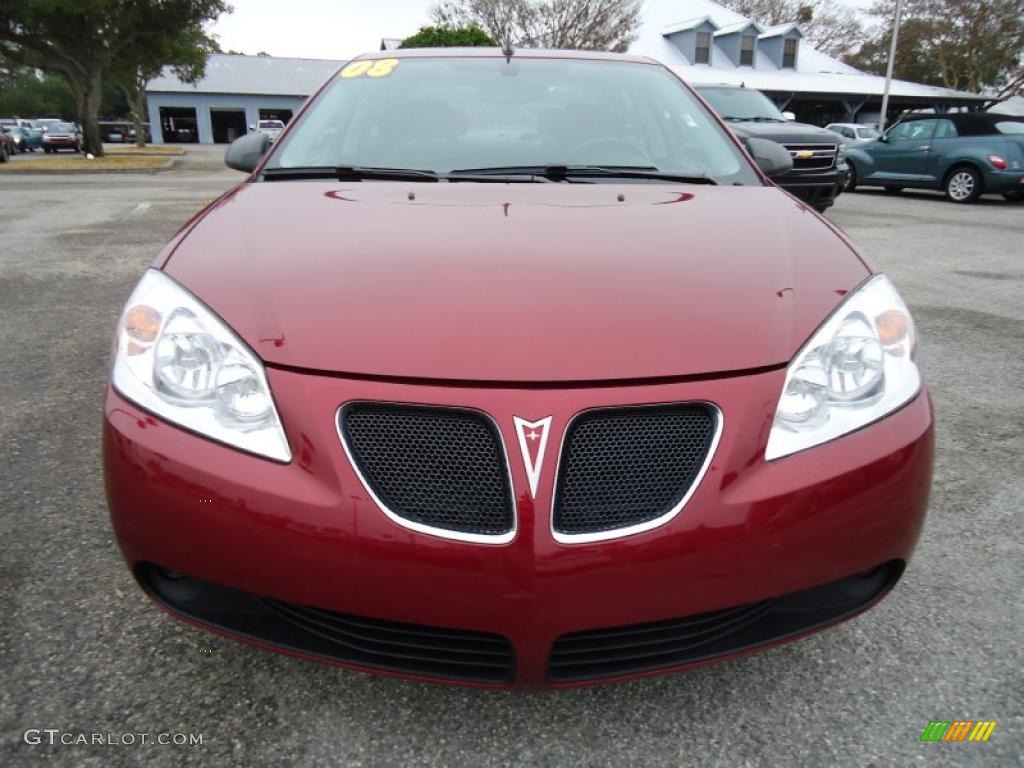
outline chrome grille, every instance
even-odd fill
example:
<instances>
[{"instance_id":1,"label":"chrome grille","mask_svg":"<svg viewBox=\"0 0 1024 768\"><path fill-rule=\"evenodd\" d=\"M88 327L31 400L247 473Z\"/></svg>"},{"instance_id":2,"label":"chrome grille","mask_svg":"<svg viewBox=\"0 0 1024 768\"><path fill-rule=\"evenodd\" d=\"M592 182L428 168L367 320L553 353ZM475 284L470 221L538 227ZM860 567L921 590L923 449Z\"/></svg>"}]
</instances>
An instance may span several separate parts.
<instances>
[{"instance_id":1,"label":"chrome grille","mask_svg":"<svg viewBox=\"0 0 1024 768\"><path fill-rule=\"evenodd\" d=\"M720 424L719 410L706 403L681 403L670 405L638 406L587 411L576 417L568 427L560 460L553 513L553 531L557 540L579 541L613 537L666 522L679 511L699 482L714 450Z\"/></svg>"},{"instance_id":2,"label":"chrome grille","mask_svg":"<svg viewBox=\"0 0 1024 768\"><path fill-rule=\"evenodd\" d=\"M495 424L482 413L469 410L384 403L356 402L344 406L338 413L339 430L354 467L382 509L400 524L451 538L498 540L510 540L515 528L512 489L502 439Z\"/></svg>"},{"instance_id":3,"label":"chrome grille","mask_svg":"<svg viewBox=\"0 0 1024 768\"><path fill-rule=\"evenodd\" d=\"M824 171L832 169L836 164L838 149L838 145L833 143L828 144L806 143L799 144L783 144L793 159L795 171Z\"/></svg>"}]
</instances>

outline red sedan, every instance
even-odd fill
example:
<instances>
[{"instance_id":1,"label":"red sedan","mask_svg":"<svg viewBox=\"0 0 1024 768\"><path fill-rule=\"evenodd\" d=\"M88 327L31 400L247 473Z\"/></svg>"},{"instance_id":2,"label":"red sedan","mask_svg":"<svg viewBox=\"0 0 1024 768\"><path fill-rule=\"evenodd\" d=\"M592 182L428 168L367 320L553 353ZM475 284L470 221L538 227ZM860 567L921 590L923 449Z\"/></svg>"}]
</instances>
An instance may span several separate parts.
<instances>
[{"instance_id":1,"label":"red sedan","mask_svg":"<svg viewBox=\"0 0 1024 768\"><path fill-rule=\"evenodd\" d=\"M173 615L236 639L316 661L419 679L487 686L568 686L663 672L744 654L833 625L876 604L901 577L924 521L932 469L932 411L920 368L914 322L897 292L829 222L770 182L792 163L771 141L738 141L689 87L656 62L616 54L478 50L383 53L354 60L327 82L272 147L263 133L247 134L228 149L227 163L251 175L183 227L142 278L121 316L104 413L105 469L113 525L128 565L146 594Z\"/></svg>"}]
</instances>

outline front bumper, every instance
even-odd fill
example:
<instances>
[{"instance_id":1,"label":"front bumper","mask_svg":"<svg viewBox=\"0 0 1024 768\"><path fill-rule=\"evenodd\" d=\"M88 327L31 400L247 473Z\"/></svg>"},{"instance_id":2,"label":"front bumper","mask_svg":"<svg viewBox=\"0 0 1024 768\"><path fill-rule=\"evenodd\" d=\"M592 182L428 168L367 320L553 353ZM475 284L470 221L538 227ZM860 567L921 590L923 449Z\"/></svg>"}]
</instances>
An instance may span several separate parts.
<instances>
[{"instance_id":1,"label":"front bumper","mask_svg":"<svg viewBox=\"0 0 1024 768\"><path fill-rule=\"evenodd\" d=\"M164 593L152 565L245 595L355 618L363 623L392 622L507 638L515 658L509 678L475 682L488 685L565 685L646 674L652 669L598 671L582 681L561 677L548 667L557 641L567 635L722 612L819 587L884 565L887 582L851 609L796 628L789 626L745 644L710 648L707 655L659 665L657 672L729 656L806 633L868 607L891 586L911 554L926 513L932 462L932 416L926 391L887 419L836 441L769 464L762 459L769 425L785 370L723 379L642 386L537 389L429 386L317 376L271 369L267 372L296 458L288 465L275 464L196 437L137 409L111 389L106 399L104 437L105 470L112 521L126 560L149 594L174 613L234 637L316 660L342 662L320 651L262 632L229 625ZM560 544L551 536L550 521L556 457L546 460L534 501L516 443L513 415L532 420L552 416L550 444L554 453L569 419L582 410L598 407L698 400L715 402L724 415L724 430L707 474L682 512L663 526L634 536L585 544ZM356 399L473 407L494 417L508 449L518 520L516 538L503 546L452 541L398 527L380 511L355 474L338 439L334 417L340 405ZM460 680L459 675L404 670L350 656L342 665L387 671L419 679Z\"/></svg>"},{"instance_id":2,"label":"front bumper","mask_svg":"<svg viewBox=\"0 0 1024 768\"><path fill-rule=\"evenodd\" d=\"M777 182L780 187L799 199L817 208L826 208L831 206L844 189L848 179L847 166L843 165L827 172L808 173L792 172L779 178Z\"/></svg>"}]
</instances>

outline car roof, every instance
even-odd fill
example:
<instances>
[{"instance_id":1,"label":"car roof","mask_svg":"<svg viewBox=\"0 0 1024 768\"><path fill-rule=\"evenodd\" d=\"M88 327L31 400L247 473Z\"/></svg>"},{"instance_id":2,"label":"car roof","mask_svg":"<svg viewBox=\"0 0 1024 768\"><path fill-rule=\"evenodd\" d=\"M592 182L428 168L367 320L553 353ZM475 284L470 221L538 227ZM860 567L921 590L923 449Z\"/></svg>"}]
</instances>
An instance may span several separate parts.
<instances>
[{"instance_id":1,"label":"car roof","mask_svg":"<svg viewBox=\"0 0 1024 768\"><path fill-rule=\"evenodd\" d=\"M368 52L355 57L351 61L395 58L400 59L435 58L506 58L501 48L493 47L454 47L450 48L436 48L404 49ZM601 51L528 48L515 48L512 58L545 58L552 59L620 61L647 64L660 64L650 57Z\"/></svg>"},{"instance_id":2,"label":"car roof","mask_svg":"<svg viewBox=\"0 0 1024 768\"><path fill-rule=\"evenodd\" d=\"M944 113L908 115L898 122L909 122L927 119L947 119L953 122L961 136L968 135L989 135L997 133L995 127L996 123L1005 121L1024 122L1024 116L1006 115L984 112L966 112L964 113Z\"/></svg>"}]
</instances>

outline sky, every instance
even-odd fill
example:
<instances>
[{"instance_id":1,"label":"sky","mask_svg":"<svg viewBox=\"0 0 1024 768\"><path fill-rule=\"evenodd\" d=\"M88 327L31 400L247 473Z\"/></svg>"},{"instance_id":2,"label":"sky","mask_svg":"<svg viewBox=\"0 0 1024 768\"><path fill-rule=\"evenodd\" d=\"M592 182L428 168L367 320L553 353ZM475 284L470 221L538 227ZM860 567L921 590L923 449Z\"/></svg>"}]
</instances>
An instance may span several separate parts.
<instances>
[{"instance_id":1,"label":"sky","mask_svg":"<svg viewBox=\"0 0 1024 768\"><path fill-rule=\"evenodd\" d=\"M346 59L363 52L379 49L381 38L403 38L415 33L420 27L429 23L428 11L434 0L230 0L235 12L219 19L208 29L219 37L221 48L251 54L264 51L274 56L307 58ZM871 0L840 0L847 4L862 8L870 5Z\"/></svg>"},{"instance_id":2,"label":"sky","mask_svg":"<svg viewBox=\"0 0 1024 768\"><path fill-rule=\"evenodd\" d=\"M223 50L234 50L250 54L264 51L274 56L307 58L346 59L366 51L378 50L381 38L403 38L415 33L420 27L429 23L428 12L433 2L424 0L229 0L235 11L217 20L208 30L218 36Z\"/></svg>"}]
</instances>

